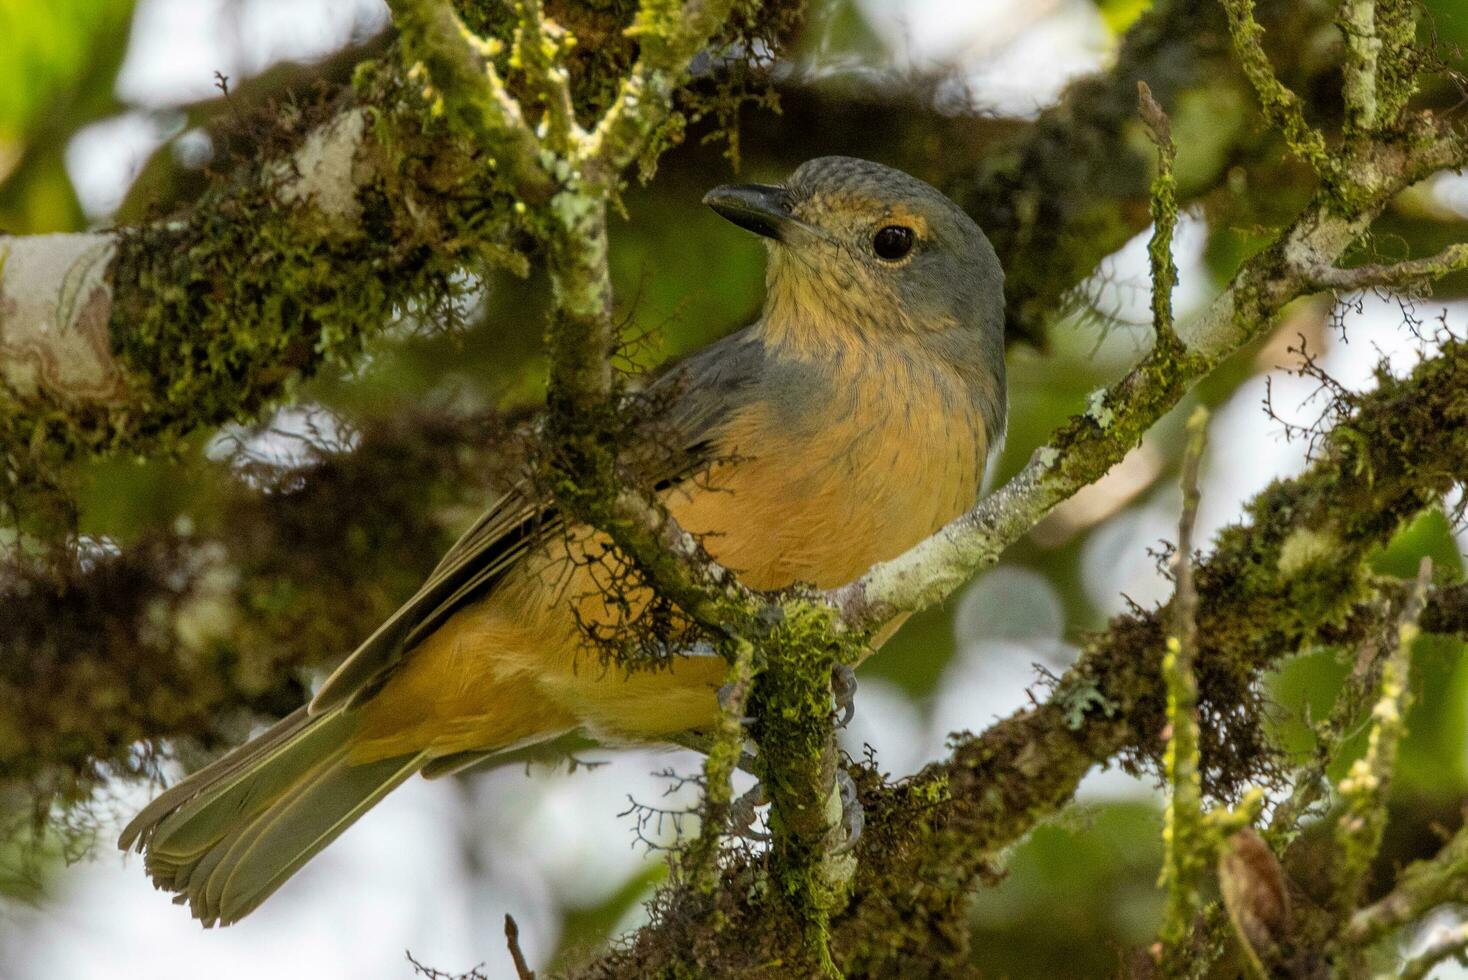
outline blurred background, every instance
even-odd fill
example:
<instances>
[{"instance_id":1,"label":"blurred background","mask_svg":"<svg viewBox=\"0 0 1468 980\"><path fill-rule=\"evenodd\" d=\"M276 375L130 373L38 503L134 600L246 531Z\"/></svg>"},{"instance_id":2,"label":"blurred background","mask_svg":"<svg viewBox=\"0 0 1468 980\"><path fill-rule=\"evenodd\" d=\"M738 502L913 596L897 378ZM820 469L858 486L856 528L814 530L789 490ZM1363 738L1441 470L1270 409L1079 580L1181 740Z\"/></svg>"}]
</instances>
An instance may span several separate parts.
<instances>
[{"instance_id":1,"label":"blurred background","mask_svg":"<svg viewBox=\"0 0 1468 980\"><path fill-rule=\"evenodd\" d=\"M676 808L665 771L694 773L700 759L683 752L587 750L576 767L512 766L451 781L410 782L362 820L260 911L230 930L203 931L110 847L116 820L147 798L146 787L110 785L95 812L98 848L0 866L0 978L405 977L413 972L405 954L444 971L508 972L499 923L514 914L531 965L547 969L635 925L664 866L646 841L668 842L671 822L640 823L631 802ZM0 231L24 234L108 226L190 198L223 152L208 132L233 99L259 101L347 78L353 63L382 49L387 12L378 0L0 0ZM1036 118L1074 79L1109 67L1145 0L827 0L781 67L788 115L751 114L741 141L743 180L777 179L806 156L846 150L935 174L988 137ZM1070 501L946 607L918 616L863 670L855 720L842 738L853 755L870 746L883 770L902 776L942 753L947 732L976 729L1024 704L1046 671L1060 672L1076 654L1078 639L1133 602L1148 606L1169 593L1153 554L1176 533L1175 475L1185 403L1107 478ZM240 452L281 465L421 406L468 411L533 404L540 391L544 281L504 277L477 285L461 328L395 331L349 372L318 376L266 428L215 434L170 463L99 463L81 484L82 524L91 534L122 542L185 518L205 522L220 484L245 479ZM1008 877L977 896L974 945L988 976L1109 976L1122 949L1150 939L1159 915L1160 806L1151 782L1103 770L1088 778L1075 808L1035 832L1007 858ZM1412 318L1468 327L1468 304L1449 291L1409 308L1376 296L1336 309L1321 301L1298 305L1271 338L1233 359L1195 395L1215 408L1197 537L1204 543L1270 481L1305 466L1307 447L1279 419L1309 425L1323 410L1314 382L1291 374L1302 339L1334 378L1353 388L1368 388L1381 359L1403 371L1431 344L1403 326ZM654 185L627 194L628 220L614 226L613 260L627 317L650 340L632 353L644 367L702 345L758 315L763 247L698 206L702 192L732 174L720 147L690 142L667 158ZM1145 233L1101 263L1075 312L1050 324L1043 344L1010 347L1011 423L997 478L1012 474L1058 423L1136 358L1148 342ZM1405 749L1387 855L1404 853L1438 816L1451 823L1468 794L1468 663L1446 643L1418 660L1422 698ZM1199 310L1229 274L1249 225L1288 211L1291 191L1258 189L1257 216L1190 211L1177 235L1180 316ZM1305 720L1322 716L1344 667L1329 652L1294 660L1274 680L1281 739L1297 752L1309 746ZM1392 211L1393 232L1409 243L1468 238L1468 176L1438 175ZM901 146L877 130L812 132L801 124L801 97L907 108ZM1448 520L1455 501L1410 529L1380 561L1383 571L1411 569L1422 552L1459 571L1465 539ZM1468 13L1457 0L1429 3L1443 37L1468 41ZM912 135L972 132L972 145ZM461 527L478 501L451 501Z\"/></svg>"}]
</instances>

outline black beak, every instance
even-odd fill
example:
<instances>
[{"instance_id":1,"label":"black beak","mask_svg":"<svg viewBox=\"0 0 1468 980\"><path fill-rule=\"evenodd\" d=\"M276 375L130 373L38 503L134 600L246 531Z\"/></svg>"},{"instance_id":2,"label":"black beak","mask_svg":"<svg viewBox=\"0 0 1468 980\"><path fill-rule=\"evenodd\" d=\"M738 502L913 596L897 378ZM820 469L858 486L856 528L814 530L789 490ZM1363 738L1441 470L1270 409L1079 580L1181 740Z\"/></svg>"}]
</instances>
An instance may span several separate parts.
<instances>
[{"instance_id":1,"label":"black beak","mask_svg":"<svg viewBox=\"0 0 1468 980\"><path fill-rule=\"evenodd\" d=\"M779 186L755 184L730 184L714 188L704 196L703 202L724 218L741 227L760 235L785 242L796 228L809 228L791 214L787 191Z\"/></svg>"}]
</instances>

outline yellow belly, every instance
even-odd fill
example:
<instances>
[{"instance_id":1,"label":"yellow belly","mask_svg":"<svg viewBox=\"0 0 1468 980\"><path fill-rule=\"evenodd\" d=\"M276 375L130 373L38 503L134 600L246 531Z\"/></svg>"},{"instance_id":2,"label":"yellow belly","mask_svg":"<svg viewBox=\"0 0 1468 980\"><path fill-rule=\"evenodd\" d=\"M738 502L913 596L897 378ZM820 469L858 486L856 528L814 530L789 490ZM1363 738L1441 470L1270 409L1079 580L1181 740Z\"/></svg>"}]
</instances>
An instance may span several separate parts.
<instances>
[{"instance_id":1,"label":"yellow belly","mask_svg":"<svg viewBox=\"0 0 1468 980\"><path fill-rule=\"evenodd\" d=\"M716 656L677 658L671 669L632 673L600 664L577 622L613 622L596 568L577 558L604 545L599 537L583 533L579 541L554 543L513 572L487 598L461 611L415 649L380 693L364 706L356 753L362 760L427 749L436 756L523 744L579 728L608 740L649 740L711 725L717 714L715 693L724 680L724 662ZM972 504L976 496L986 447L977 417L952 418L934 394L932 404L909 402L874 425L833 418L821 431L822 446L790 436L772 437L781 428L765 408L749 410L726 426L717 456L738 461L714 467L706 479L669 492L665 502L682 527L701 536L711 554L753 588L772 589L802 581L824 589L849 582L875 562L896 556Z\"/></svg>"}]
</instances>

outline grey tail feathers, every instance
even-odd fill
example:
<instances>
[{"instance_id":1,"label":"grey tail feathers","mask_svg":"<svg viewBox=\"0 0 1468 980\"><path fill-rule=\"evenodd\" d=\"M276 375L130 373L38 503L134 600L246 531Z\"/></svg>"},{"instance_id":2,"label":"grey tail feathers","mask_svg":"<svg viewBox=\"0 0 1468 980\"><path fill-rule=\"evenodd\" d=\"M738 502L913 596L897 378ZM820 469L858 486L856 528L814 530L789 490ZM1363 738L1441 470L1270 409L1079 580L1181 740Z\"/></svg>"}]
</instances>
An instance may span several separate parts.
<instances>
[{"instance_id":1,"label":"grey tail feathers","mask_svg":"<svg viewBox=\"0 0 1468 980\"><path fill-rule=\"evenodd\" d=\"M390 791L421 768L428 759L420 753L356 764L348 762L355 719L343 708L309 716L304 706L259 736L167 790L139 813L120 835L119 847L143 852L145 868L157 887L178 893L175 902L185 903L206 926L230 924L252 911L310 859Z\"/></svg>"}]
</instances>

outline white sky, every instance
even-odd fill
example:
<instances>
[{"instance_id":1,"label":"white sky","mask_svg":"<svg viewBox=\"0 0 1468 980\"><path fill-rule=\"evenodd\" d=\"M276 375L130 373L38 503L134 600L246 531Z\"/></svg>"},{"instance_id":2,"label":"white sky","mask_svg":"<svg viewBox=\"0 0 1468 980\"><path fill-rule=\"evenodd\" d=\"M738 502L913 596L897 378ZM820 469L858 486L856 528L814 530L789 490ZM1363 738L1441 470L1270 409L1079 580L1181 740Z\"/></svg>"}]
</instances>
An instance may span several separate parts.
<instances>
[{"instance_id":1,"label":"white sky","mask_svg":"<svg viewBox=\"0 0 1468 980\"><path fill-rule=\"evenodd\" d=\"M368 815L251 918L229 929L206 932L147 883L135 858L126 862L108 848L63 876L61 893L37 909L0 909L0 980L62 980L103 977L196 980L407 977L406 948L427 964L455 972L485 961L490 977L507 970L498 925L505 911L516 915L529 958L539 964L556 944L554 902L595 905L645 865L622 812L628 793L656 802L664 785L648 774L669 765L689 773L699 765L689 754L599 753L613 763L591 772L527 777L515 767L470 783L411 781ZM380 0L143 0L118 90L137 109L79 134L67 158L88 215L105 220L148 154L179 126L167 108L212 95L215 70L240 78L282 58L316 58L383 23ZM848 745L874 744L885 769L905 773L938 754L949 729L976 728L1024 703L1035 661L1059 670L1076 654L1063 640L1059 601L1042 577L1003 565L977 581L959 601L956 625L961 646L934 704L918 704L880 680L863 681ZM953 67L975 104L1009 114L1028 114L1052 100L1069 79L1102 66L1109 55L1106 33L1090 0L859 0L901 64ZM1247 458L1207 458L1199 543L1239 514L1239 506L1271 479L1301 467L1303 446L1285 443L1260 410L1263 378L1251 381L1214 417L1212 443ZM1165 486L1143 497L1088 540L1083 557L1086 589L1102 609L1119 610L1122 591L1145 604L1166 590L1143 546L1175 535L1178 494ZM1352 344L1330 343L1324 366L1347 384L1365 383L1379 345L1405 365L1413 354L1394 306L1373 301L1351 324ZM1112 259L1105 301L1133 319L1146 318L1144 235ZM1204 230L1193 220L1177 236L1183 314L1207 300L1200 260ZM1432 188L1439 203L1468 215L1468 178L1442 178ZM1308 386L1275 371L1276 408L1288 413L1308 394ZM1086 784L1091 797L1151 792L1123 777L1107 774ZM1135 355L1118 331L1096 356L1123 364ZM467 849L487 870L471 880L462 857Z\"/></svg>"}]
</instances>

